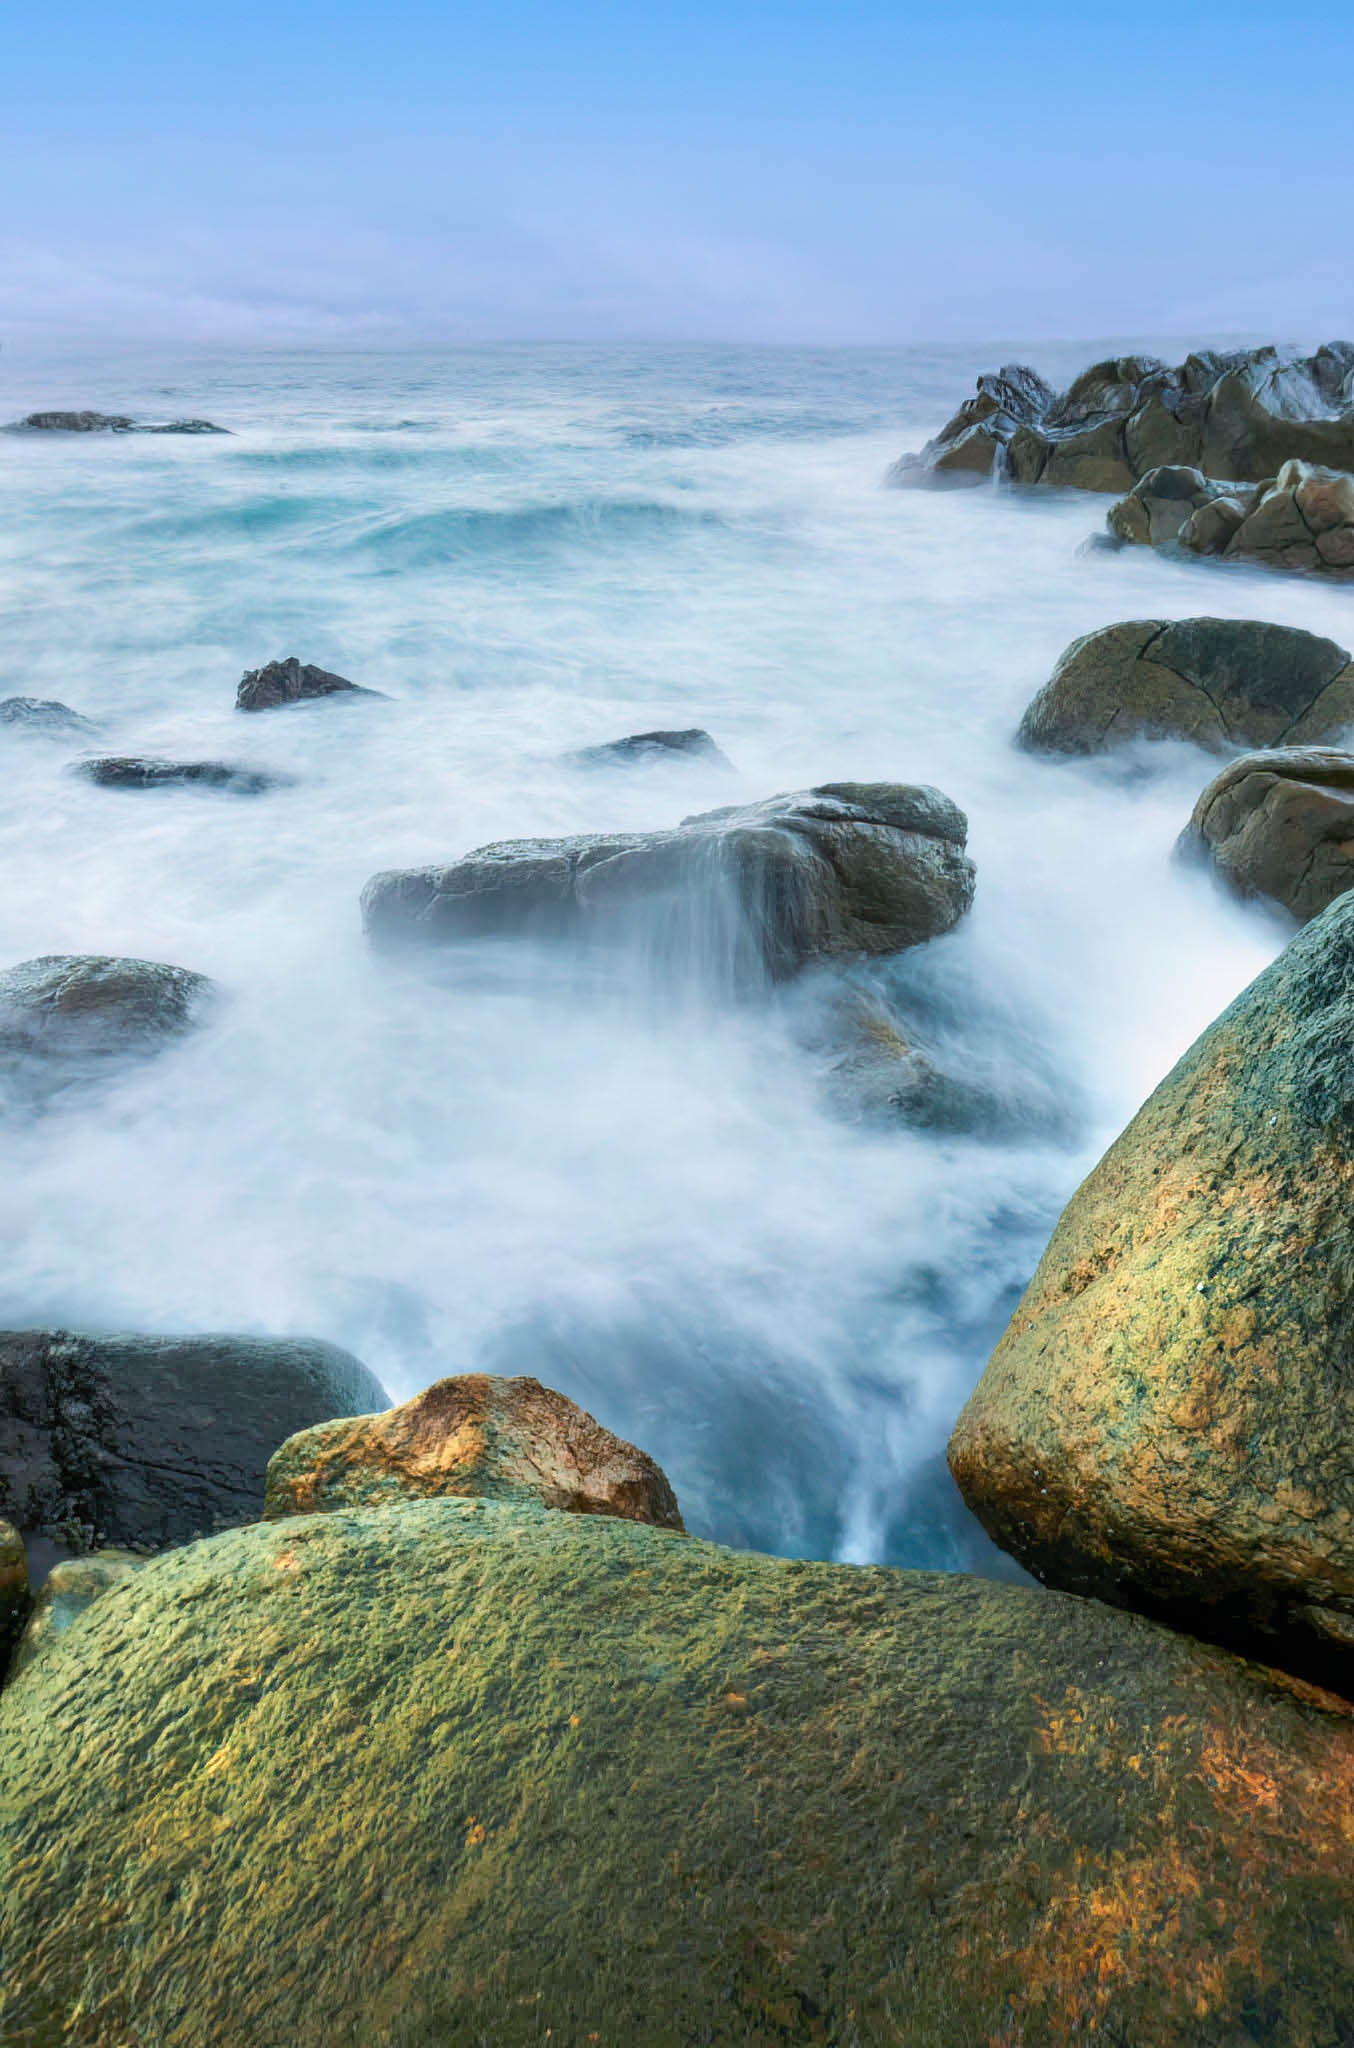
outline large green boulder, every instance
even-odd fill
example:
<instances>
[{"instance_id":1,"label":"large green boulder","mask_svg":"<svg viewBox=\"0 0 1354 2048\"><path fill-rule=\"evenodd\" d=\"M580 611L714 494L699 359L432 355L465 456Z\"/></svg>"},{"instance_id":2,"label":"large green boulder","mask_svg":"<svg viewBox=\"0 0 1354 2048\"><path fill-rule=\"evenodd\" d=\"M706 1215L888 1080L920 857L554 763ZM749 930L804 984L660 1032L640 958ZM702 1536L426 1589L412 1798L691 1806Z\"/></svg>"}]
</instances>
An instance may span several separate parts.
<instances>
[{"instance_id":1,"label":"large green boulder","mask_svg":"<svg viewBox=\"0 0 1354 2048\"><path fill-rule=\"evenodd\" d=\"M166 1555L106 1593L0 1697L0 1803L7 1853L0 1885L0 2036L10 2048L527 2048L785 2048L785 2043L971 2048L1102 2040L1130 2048L1329 2048L1347 2034L1354 1969L1354 1719L1331 1698L1097 1603L977 1580L743 1556L628 1521L445 1498L254 1525Z\"/></svg>"},{"instance_id":2,"label":"large green boulder","mask_svg":"<svg viewBox=\"0 0 1354 2048\"><path fill-rule=\"evenodd\" d=\"M1354 1692L1354 896L1342 895L1187 1051L1073 1198L954 1433L949 1461L962 1493L995 1539L1044 1580L1153 1612Z\"/></svg>"}]
</instances>

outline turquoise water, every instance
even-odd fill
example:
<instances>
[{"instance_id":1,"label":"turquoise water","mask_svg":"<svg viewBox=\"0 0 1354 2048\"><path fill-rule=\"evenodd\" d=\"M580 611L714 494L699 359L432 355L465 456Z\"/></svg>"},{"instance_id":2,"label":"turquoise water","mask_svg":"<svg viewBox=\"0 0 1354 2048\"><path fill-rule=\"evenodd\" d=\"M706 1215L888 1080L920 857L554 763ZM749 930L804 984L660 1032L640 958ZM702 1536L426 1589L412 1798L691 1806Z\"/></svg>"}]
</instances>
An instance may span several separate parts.
<instances>
[{"instance_id":1,"label":"turquoise water","mask_svg":"<svg viewBox=\"0 0 1354 2048\"><path fill-rule=\"evenodd\" d=\"M297 788L249 803L191 791L131 796L78 782L67 750L4 740L0 964L47 952L112 951L172 961L216 976L228 998L209 1030L104 1094L9 1136L0 1202L0 1319L9 1324L313 1333L352 1347L400 1397L445 1371L535 1372L660 1457L698 1531L775 1550L955 1566L986 1557L939 1464L946 1433L1063 1202L1110 1137L1197 1031L1276 950L1283 932L1171 865L1171 845L1209 771L1202 756L1167 748L1142 778L1029 761L1009 745L1019 713L1072 636L1117 618L1220 613L1269 617L1354 639L1349 594L1151 559L1077 554L1105 508L1092 498L888 492L883 469L944 419L992 353L517 348L409 355L0 356L0 418L60 405L217 419L230 438L0 437L0 693L56 697L108 723L98 750L238 759L294 772ZM357 894L375 869L452 858L495 837L665 825L700 809L838 778L934 781L969 811L979 895L963 928L891 970L946 1063L990 1088L1007 1112L999 1140L943 1139L849 1122L832 1106L794 998L738 1006L631 969L470 948L434 978L371 958L359 932ZM388 706L333 705L247 720L232 710L242 669L290 652L391 694ZM589 775L563 760L568 750L652 727L704 725L735 763ZM1081 346L1035 358L1054 377L1088 359Z\"/></svg>"}]
</instances>

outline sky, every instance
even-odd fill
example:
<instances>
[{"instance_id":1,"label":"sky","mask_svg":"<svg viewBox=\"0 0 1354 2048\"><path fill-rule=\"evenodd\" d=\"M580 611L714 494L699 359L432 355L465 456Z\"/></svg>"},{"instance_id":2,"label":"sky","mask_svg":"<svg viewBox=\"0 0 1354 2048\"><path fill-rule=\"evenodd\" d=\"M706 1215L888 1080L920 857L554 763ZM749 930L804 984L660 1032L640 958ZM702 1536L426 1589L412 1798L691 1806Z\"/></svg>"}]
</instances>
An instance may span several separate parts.
<instances>
[{"instance_id":1,"label":"sky","mask_svg":"<svg viewBox=\"0 0 1354 2048\"><path fill-rule=\"evenodd\" d=\"M424 340L643 339L855 344L1218 334L1312 341L1354 331L1354 219L1346 169L1354 8L1294 11L1256 0L1081 0L928 0L779 0L476 0L205 0L172 8L146 0L0 0L0 334L377 344Z\"/></svg>"}]
</instances>

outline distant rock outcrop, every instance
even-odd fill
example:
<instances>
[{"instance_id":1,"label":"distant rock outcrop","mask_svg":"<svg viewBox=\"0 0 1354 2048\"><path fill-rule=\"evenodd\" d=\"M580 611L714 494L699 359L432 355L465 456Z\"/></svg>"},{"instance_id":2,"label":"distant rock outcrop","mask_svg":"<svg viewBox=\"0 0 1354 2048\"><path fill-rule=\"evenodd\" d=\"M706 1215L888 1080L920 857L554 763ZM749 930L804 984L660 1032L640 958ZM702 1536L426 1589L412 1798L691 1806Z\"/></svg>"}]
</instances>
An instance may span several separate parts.
<instances>
[{"instance_id":1,"label":"distant rock outcrop","mask_svg":"<svg viewBox=\"0 0 1354 2048\"><path fill-rule=\"evenodd\" d=\"M0 972L0 1095L19 1101L38 1098L75 1080L93 1078L118 1061L150 1055L193 1028L214 993L214 984L202 974L160 963L100 956L43 956Z\"/></svg>"},{"instance_id":2,"label":"distant rock outcrop","mask_svg":"<svg viewBox=\"0 0 1354 2048\"><path fill-rule=\"evenodd\" d=\"M1179 548L1190 554L1354 581L1354 475L1291 460L1273 478L1256 485L1208 480L1198 469L1167 467L1151 470L1106 517L1110 533L1117 541Z\"/></svg>"},{"instance_id":3,"label":"distant rock outcrop","mask_svg":"<svg viewBox=\"0 0 1354 2048\"><path fill-rule=\"evenodd\" d=\"M221 762L185 762L137 757L107 757L74 763L74 771L102 787L131 790L192 787L251 795L295 785L296 778L286 773Z\"/></svg>"},{"instance_id":4,"label":"distant rock outcrop","mask_svg":"<svg viewBox=\"0 0 1354 2048\"><path fill-rule=\"evenodd\" d=\"M293 656L271 662L256 670L245 672L237 689L236 708L241 711L256 712L339 695L383 698L385 693L366 688L311 664L304 664Z\"/></svg>"},{"instance_id":5,"label":"distant rock outcrop","mask_svg":"<svg viewBox=\"0 0 1354 2048\"><path fill-rule=\"evenodd\" d=\"M33 413L12 424L11 431L43 431L77 433L112 432L117 433L224 434L230 431L206 420L187 418L160 422L139 420L128 415L110 415L88 410L65 411L57 410Z\"/></svg>"},{"instance_id":6,"label":"distant rock outcrop","mask_svg":"<svg viewBox=\"0 0 1354 2048\"><path fill-rule=\"evenodd\" d=\"M578 766L599 767L618 765L637 765L686 758L726 768L733 766L708 733L702 729L647 732L581 749L568 758Z\"/></svg>"},{"instance_id":7,"label":"distant rock outcrop","mask_svg":"<svg viewBox=\"0 0 1354 2048\"><path fill-rule=\"evenodd\" d=\"M1122 493L1160 466L1191 466L1208 478L1256 482L1273 477L1291 459L1354 471L1354 344L1336 341L1301 359L1270 347L1224 353L1201 351L1174 368L1153 357L1126 357L1095 364L1058 396L1030 369L1015 365L979 380L978 391L919 454L903 457L888 474L893 483L975 483L998 473L1016 482Z\"/></svg>"},{"instance_id":8,"label":"distant rock outcrop","mask_svg":"<svg viewBox=\"0 0 1354 2048\"><path fill-rule=\"evenodd\" d=\"M1181 853L1203 857L1239 896L1263 898L1284 908L1301 924L1312 920L1354 885L1354 754L1314 748L1292 747L1248 753L1231 762L1202 793L1180 843Z\"/></svg>"},{"instance_id":9,"label":"distant rock outcrop","mask_svg":"<svg viewBox=\"0 0 1354 2048\"><path fill-rule=\"evenodd\" d=\"M479 849L450 866L378 874L363 892L363 915L368 932L379 941L421 940L442 943L485 937L620 938L659 944L669 957L736 980L787 976L810 960L893 953L948 932L968 908L975 886L963 812L936 789L912 786L842 783L694 816L668 831L505 842Z\"/></svg>"},{"instance_id":10,"label":"distant rock outcrop","mask_svg":"<svg viewBox=\"0 0 1354 2048\"><path fill-rule=\"evenodd\" d=\"M1138 620L1108 626L1075 641L1063 654L1052 677L1027 708L1019 729L1019 741L1036 752L1091 755L1143 738L1184 738L1210 749L1321 743L1354 723L1354 662L1338 644L1299 629L1263 622L1202 617L1180 621Z\"/></svg>"},{"instance_id":11,"label":"distant rock outcrop","mask_svg":"<svg viewBox=\"0 0 1354 2048\"><path fill-rule=\"evenodd\" d=\"M0 700L0 727L44 737L57 738L93 733L98 729L96 723L57 701L18 696Z\"/></svg>"}]
</instances>

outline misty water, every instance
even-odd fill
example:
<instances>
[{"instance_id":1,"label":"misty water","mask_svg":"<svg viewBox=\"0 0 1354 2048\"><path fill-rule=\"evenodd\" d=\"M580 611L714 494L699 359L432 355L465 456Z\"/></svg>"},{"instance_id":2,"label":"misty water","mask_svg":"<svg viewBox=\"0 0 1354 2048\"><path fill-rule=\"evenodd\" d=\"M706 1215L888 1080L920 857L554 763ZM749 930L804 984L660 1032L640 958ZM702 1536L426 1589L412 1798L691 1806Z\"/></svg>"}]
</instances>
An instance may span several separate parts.
<instances>
[{"instance_id":1,"label":"misty water","mask_svg":"<svg viewBox=\"0 0 1354 2048\"><path fill-rule=\"evenodd\" d=\"M64 357L26 345L0 356L0 418L55 405L217 419L231 438L0 436L0 693L56 698L106 723L94 750L243 761L296 774L297 786L261 797L95 789L69 773L83 746L5 737L0 962L85 950L169 961L215 976L226 997L206 1027L171 1053L6 1134L0 1197L0 1318L7 1326L314 1334L355 1350L399 1399L449 1371L535 1373L660 1459L697 1533L794 1554L987 1569L993 1559L944 1477L943 1442L1059 1212L1086 1169L1196 1033L1284 943L1283 927L1172 862L1173 843L1211 766L1189 747L1152 748L1134 768L1038 762L1011 746L1019 713L1073 636L1122 617L1258 616L1353 638L1350 596L1254 572L1078 551L1106 509L1090 496L886 490L885 466L934 430L1002 352L512 348L417 354ZM1002 1105L989 1133L941 1137L844 1115L803 1019L815 987L747 1000L639 955L581 960L524 946L464 946L429 969L372 955L360 931L358 893L376 869L449 860L494 838L668 825L699 810L837 779L934 782L967 810L978 896L957 932L880 970L936 1057ZM389 694L390 703L333 703L247 718L232 708L241 671L292 652ZM568 752L648 728L705 726L734 763L580 770ZM1038 368L1063 380L1105 345L1035 351Z\"/></svg>"}]
</instances>

